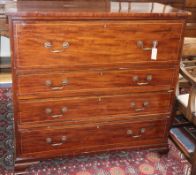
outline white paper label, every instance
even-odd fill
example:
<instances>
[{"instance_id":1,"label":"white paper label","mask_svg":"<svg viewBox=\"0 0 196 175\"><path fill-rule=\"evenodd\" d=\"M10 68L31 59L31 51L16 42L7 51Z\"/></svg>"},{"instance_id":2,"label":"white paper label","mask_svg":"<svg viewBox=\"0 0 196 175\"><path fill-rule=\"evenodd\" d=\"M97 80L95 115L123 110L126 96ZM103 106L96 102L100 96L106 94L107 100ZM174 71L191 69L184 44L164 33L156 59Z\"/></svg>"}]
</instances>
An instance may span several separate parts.
<instances>
[{"instance_id":1,"label":"white paper label","mask_svg":"<svg viewBox=\"0 0 196 175\"><path fill-rule=\"evenodd\" d=\"M151 60L157 60L157 52L158 52L157 48L152 48L151 56Z\"/></svg>"}]
</instances>

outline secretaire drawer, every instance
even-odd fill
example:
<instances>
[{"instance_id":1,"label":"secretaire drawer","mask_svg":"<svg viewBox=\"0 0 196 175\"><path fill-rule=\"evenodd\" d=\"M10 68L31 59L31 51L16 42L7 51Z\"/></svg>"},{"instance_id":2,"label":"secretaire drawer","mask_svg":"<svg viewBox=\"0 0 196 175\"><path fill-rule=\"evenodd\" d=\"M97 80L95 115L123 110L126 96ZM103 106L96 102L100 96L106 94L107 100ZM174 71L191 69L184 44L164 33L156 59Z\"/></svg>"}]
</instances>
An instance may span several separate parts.
<instances>
[{"instance_id":1,"label":"secretaire drawer","mask_svg":"<svg viewBox=\"0 0 196 175\"><path fill-rule=\"evenodd\" d=\"M154 69L132 70L124 70L102 71L92 71L68 72L41 74L35 74L21 75L17 77L18 91L18 96L24 96L19 98L35 98L46 97L69 96L78 95L86 93L89 95L99 91L99 92L124 91L135 92L164 90L168 90L173 89L175 85L173 80L175 76L175 69L171 68L172 69Z\"/></svg>"},{"instance_id":2,"label":"secretaire drawer","mask_svg":"<svg viewBox=\"0 0 196 175\"><path fill-rule=\"evenodd\" d=\"M127 115L127 118L137 115L142 115L162 113L166 113L170 112L171 102L172 96L173 98L173 93L164 92L160 93L138 93L131 95L126 95L104 96L95 97L77 98L56 99L50 100L29 100L19 101L19 109L18 113L21 123L26 122L34 122L50 120L77 121L103 121L107 118L110 118L115 115L116 116L121 117L121 115Z\"/></svg>"},{"instance_id":3,"label":"secretaire drawer","mask_svg":"<svg viewBox=\"0 0 196 175\"><path fill-rule=\"evenodd\" d=\"M44 152L50 151L51 155L53 153L51 151L57 151L63 149L62 151L69 154L73 151L82 150L88 151L88 148L101 148L101 146L105 146L111 149L121 146L139 146L151 144L153 143L152 139L158 139L160 140L166 137L167 124L167 120L162 120L149 121L137 122L130 122L108 123L102 123L85 126L86 125L80 126L70 126L61 128L57 128L43 129L43 128L27 130L20 132L21 154L33 153ZM63 152L58 152L61 154ZM151 140L151 142L148 141Z\"/></svg>"},{"instance_id":4,"label":"secretaire drawer","mask_svg":"<svg viewBox=\"0 0 196 175\"><path fill-rule=\"evenodd\" d=\"M155 62L172 61L177 63L178 58L182 27L183 27L181 23L169 23L156 21L142 22L135 21L127 22L104 21L76 22L34 22L32 23L28 22L24 23L16 22L14 24L15 48L15 52L17 52L17 57L15 61L18 68L54 68L59 67L63 68L82 67L91 67L103 65L125 65L129 63L140 63ZM157 60L151 60L151 51L152 47L158 48Z\"/></svg>"}]
</instances>

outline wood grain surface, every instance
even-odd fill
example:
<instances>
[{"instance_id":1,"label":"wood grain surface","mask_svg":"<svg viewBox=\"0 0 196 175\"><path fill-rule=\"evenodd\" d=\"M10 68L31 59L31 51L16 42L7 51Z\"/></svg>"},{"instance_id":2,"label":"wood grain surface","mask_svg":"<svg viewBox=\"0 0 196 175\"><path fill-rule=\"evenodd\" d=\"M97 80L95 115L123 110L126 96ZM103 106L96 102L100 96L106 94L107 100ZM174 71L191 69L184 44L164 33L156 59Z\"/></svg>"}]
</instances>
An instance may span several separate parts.
<instances>
[{"instance_id":1,"label":"wood grain surface","mask_svg":"<svg viewBox=\"0 0 196 175\"><path fill-rule=\"evenodd\" d=\"M46 152L51 151L51 153L58 151L61 151L69 154L78 150L87 150L93 148L99 150L103 146L114 149L120 145L122 146L126 146L145 144L147 140L157 140L155 139L163 140L166 135L166 128L167 120L156 120L158 121L153 121L130 123L123 123L119 122L118 124L110 124L112 123L105 124L101 124L86 126L80 127L82 126L75 126L72 128L66 128L51 130L52 129L41 130L25 131L20 133L21 137L21 151L22 155L28 154L28 153L32 154L36 154L41 156L42 152ZM51 138L51 143L49 144L46 140L47 138ZM131 134L127 132L131 130L133 133ZM62 141L62 137L64 137L65 141ZM143 127L143 133L140 132Z\"/></svg>"},{"instance_id":2,"label":"wood grain surface","mask_svg":"<svg viewBox=\"0 0 196 175\"><path fill-rule=\"evenodd\" d=\"M103 121L107 118L111 118L113 114L114 115L119 116L119 120L121 115L126 114L128 119L131 119L132 116L141 115L155 114L160 113L169 113L171 105L172 93L162 92L164 93L141 93L129 95L104 96L80 98L71 98L51 100L39 100L19 101L19 114L18 123L20 120L22 125L25 122L33 122L44 121L47 126L47 120L51 120L54 122L59 120L68 121L86 121L86 122L94 120L95 121Z\"/></svg>"},{"instance_id":3,"label":"wood grain surface","mask_svg":"<svg viewBox=\"0 0 196 175\"><path fill-rule=\"evenodd\" d=\"M81 95L85 93L90 95L90 91L93 96L98 91L100 95L104 91L111 94L111 91L116 91L120 89L121 92L128 90L131 92L137 92L152 91L153 88L156 87L160 90L167 90L174 89L175 85L174 83L175 75L176 70L174 68L162 69L144 69L126 69L122 70L118 69L112 70L94 70L80 71L60 72L56 73L26 74L17 76L18 94L18 98L25 99L35 98L52 97L56 97Z\"/></svg>"},{"instance_id":4,"label":"wood grain surface","mask_svg":"<svg viewBox=\"0 0 196 175\"><path fill-rule=\"evenodd\" d=\"M76 0L69 1L26 1L21 1L6 5L9 18L9 26L11 39L12 57L13 87L16 157L16 170L20 171L31 164L37 161L65 155L72 155L113 150L151 148L161 150L168 150L168 132L171 125L176 85L178 77L180 57L182 48L185 20L191 13L176 9L170 6L154 3L139 3L127 2L125 10L120 1L116 1L118 9L114 8L113 1L103 0L98 1ZM158 49L157 60L151 60L152 48ZM153 46L154 40L158 43Z\"/></svg>"},{"instance_id":5,"label":"wood grain surface","mask_svg":"<svg viewBox=\"0 0 196 175\"><path fill-rule=\"evenodd\" d=\"M22 69L51 68L56 68L61 67L65 68L76 67L84 67L99 66L109 64L114 64L116 65L124 63L161 62L170 62L168 61L178 62L179 43L181 42L181 33L183 26L181 23L171 23L167 22L165 23L157 21L144 22L132 21L128 22L102 21L82 22L84 21L76 22L49 22L45 23L43 22L25 23L15 22L14 27L15 46L16 56L15 63L17 68ZM153 48L153 40L158 42L157 48L158 48L157 60L151 60L151 50L144 50L138 47L137 42L142 40L145 48ZM49 41L52 45L51 48L45 48L43 44ZM67 48L63 48L63 43L68 42L70 46Z\"/></svg>"}]
</instances>

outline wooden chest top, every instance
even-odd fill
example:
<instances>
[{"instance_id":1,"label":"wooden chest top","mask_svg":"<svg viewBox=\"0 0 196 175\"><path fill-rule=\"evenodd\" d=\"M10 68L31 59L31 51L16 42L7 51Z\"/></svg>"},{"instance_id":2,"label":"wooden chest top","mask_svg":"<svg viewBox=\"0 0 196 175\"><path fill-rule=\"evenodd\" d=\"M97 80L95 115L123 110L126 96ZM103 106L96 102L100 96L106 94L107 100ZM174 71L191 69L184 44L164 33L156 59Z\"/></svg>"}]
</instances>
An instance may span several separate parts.
<instances>
[{"instance_id":1,"label":"wooden chest top","mask_svg":"<svg viewBox=\"0 0 196 175\"><path fill-rule=\"evenodd\" d=\"M110 0L70 0L66 1L26 1L12 2L7 4L6 10L7 15L11 15L13 18L22 17L50 18L52 17L64 18L69 17L69 19L74 18L94 18L92 19L101 18L132 19L132 18L136 19L147 18L182 18L186 17L190 15L190 13L182 10L179 10L168 5L161 4L157 3L135 2L130 1Z\"/></svg>"}]
</instances>

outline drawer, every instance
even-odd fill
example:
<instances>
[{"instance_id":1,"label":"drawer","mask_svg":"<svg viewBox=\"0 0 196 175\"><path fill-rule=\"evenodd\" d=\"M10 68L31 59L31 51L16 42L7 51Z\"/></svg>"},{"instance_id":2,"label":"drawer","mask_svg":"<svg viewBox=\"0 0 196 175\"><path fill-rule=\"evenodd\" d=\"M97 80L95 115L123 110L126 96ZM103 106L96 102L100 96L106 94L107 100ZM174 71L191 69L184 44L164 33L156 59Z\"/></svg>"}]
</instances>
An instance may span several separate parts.
<instances>
[{"instance_id":1,"label":"drawer","mask_svg":"<svg viewBox=\"0 0 196 175\"><path fill-rule=\"evenodd\" d=\"M64 152L70 154L78 150L83 151L87 151L91 148L95 148L93 150L99 149L103 146L114 149L121 146L130 146L130 147L135 145L140 146L144 146L150 144L149 140L159 139L160 140L165 138L167 134L167 120L155 120L157 121L131 122L107 123L102 123L91 125L80 125L75 126L73 125L68 127L44 129L42 128L34 130L24 130L20 132L21 154L36 153L40 153L50 151L56 151L61 150L60 155Z\"/></svg>"},{"instance_id":2,"label":"drawer","mask_svg":"<svg viewBox=\"0 0 196 175\"><path fill-rule=\"evenodd\" d=\"M175 76L176 70L172 68L170 69L154 69L132 70L123 70L101 71L88 71L72 72L40 74L35 74L21 75L17 77L18 91L18 96L23 96L19 98L55 97L69 96L87 94L89 95L97 92L101 92L122 91L135 92L165 90L169 90L174 88L174 82L173 80Z\"/></svg>"},{"instance_id":3,"label":"drawer","mask_svg":"<svg viewBox=\"0 0 196 175\"><path fill-rule=\"evenodd\" d=\"M31 122L48 121L46 120L54 121L61 120L70 122L71 121L87 121L85 122L94 121L103 121L107 118L117 117L120 118L125 115L129 118L134 117L137 115L142 115L162 113L169 113L171 106L171 100L173 96L173 93L164 92L160 93L141 93L130 95L125 95L103 96L97 96L82 98L73 98L38 100L29 100L19 101L19 109L18 114L21 123L26 122Z\"/></svg>"},{"instance_id":4,"label":"drawer","mask_svg":"<svg viewBox=\"0 0 196 175\"><path fill-rule=\"evenodd\" d=\"M93 67L107 65L126 65L130 63L143 63L162 62L169 61L178 63L179 57L179 48L181 40L181 32L183 27L181 23L169 23L156 21L142 22L135 21L128 22L102 21L78 22L74 21L60 22L45 22L21 22L14 22L15 50L17 56L15 62L17 67L22 69L35 68L66 68L66 69L78 67ZM158 51L157 60L151 60L151 47L157 47Z\"/></svg>"}]
</instances>

